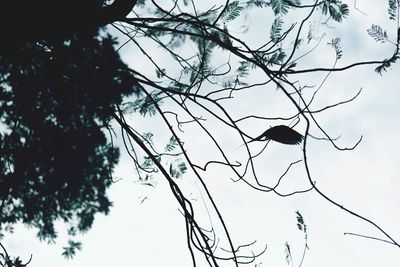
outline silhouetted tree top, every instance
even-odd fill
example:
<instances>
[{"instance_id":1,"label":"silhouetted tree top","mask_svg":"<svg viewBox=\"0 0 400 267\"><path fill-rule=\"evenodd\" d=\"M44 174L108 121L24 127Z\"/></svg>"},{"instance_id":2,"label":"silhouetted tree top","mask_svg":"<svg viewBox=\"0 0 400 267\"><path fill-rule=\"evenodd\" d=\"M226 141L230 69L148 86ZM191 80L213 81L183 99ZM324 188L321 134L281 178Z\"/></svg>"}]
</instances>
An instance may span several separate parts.
<instances>
[{"instance_id":1,"label":"silhouetted tree top","mask_svg":"<svg viewBox=\"0 0 400 267\"><path fill-rule=\"evenodd\" d=\"M12 1L3 1L0 11L0 25L2 25L2 41L0 45L0 50L14 50L27 42L38 41L44 39L48 40L55 39L62 39L71 34L87 32L124 18L133 8L137 0L116 0L111 4L106 4L110 1L100 0L86 0L82 1L78 0L62 1L40 0L34 1L14 0Z\"/></svg>"},{"instance_id":2,"label":"silhouetted tree top","mask_svg":"<svg viewBox=\"0 0 400 267\"><path fill-rule=\"evenodd\" d=\"M123 97L138 92L135 87L136 83L114 49L115 39L108 35L99 35L97 31L73 36L66 40L56 41L44 41L37 45L26 45L22 54L3 56L0 61L1 88L0 93L1 134L0 193L1 205L0 227L20 221L38 228L40 239L53 239L56 235L53 223L57 218L71 223L71 233L78 231L85 231L91 226L96 212L107 213L111 204L106 195L106 189L112 182L111 172L118 159L118 149L112 147L104 134L115 104L119 104Z\"/></svg>"},{"instance_id":3,"label":"silhouetted tree top","mask_svg":"<svg viewBox=\"0 0 400 267\"><path fill-rule=\"evenodd\" d=\"M19 221L38 228L38 238L50 240L56 237L53 221L60 219L70 223L70 235L89 229L97 212L108 213L111 204L106 195L106 190L112 182L111 172L118 159L119 151L110 144L104 133L110 119L115 104L119 104L123 97L138 92L135 87L136 83L114 48L116 41L111 36L99 31L101 27L125 17L132 9L136 2L131 0L117 0L109 5L104 1L97 0L73 1L17 1L5 1L0 11L0 21L3 26L3 40L0 45L0 114L1 118L0 131L0 230Z\"/></svg>"}]
</instances>

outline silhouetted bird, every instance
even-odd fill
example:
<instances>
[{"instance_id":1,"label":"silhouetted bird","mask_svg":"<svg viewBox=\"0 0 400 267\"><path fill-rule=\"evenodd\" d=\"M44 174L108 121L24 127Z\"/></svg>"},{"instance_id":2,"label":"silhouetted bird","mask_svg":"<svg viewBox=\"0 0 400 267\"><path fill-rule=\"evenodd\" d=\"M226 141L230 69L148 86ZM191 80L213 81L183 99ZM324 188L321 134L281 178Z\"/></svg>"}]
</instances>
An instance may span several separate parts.
<instances>
[{"instance_id":1,"label":"silhouetted bird","mask_svg":"<svg viewBox=\"0 0 400 267\"><path fill-rule=\"evenodd\" d=\"M289 127L284 125L280 125L278 126L274 126L267 130L259 136L249 142L249 143L255 141L260 141L273 140L280 143L292 145L296 145L301 143L304 137L301 134Z\"/></svg>"}]
</instances>

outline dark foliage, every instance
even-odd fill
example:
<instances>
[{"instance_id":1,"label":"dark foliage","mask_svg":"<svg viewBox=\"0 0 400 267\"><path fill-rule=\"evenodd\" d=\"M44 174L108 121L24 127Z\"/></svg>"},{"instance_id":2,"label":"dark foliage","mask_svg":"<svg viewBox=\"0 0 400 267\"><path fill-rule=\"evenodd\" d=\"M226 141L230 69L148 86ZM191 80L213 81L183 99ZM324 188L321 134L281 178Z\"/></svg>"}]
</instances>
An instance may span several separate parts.
<instances>
[{"instance_id":1,"label":"dark foliage","mask_svg":"<svg viewBox=\"0 0 400 267\"><path fill-rule=\"evenodd\" d=\"M57 41L48 41L37 44L26 44L18 55L0 56L0 114L1 118L0 131L0 202L0 228L4 229L5 225L20 221L39 229L38 238L50 240L55 237L54 220L61 219L72 224L71 234L89 229L97 212L108 213L111 204L106 195L106 190L112 182L111 172L118 159L118 150L109 143L104 132L111 117L115 104L119 104L123 97L137 92L136 83L114 49L115 40L107 35L100 36L97 31L78 36L74 34L68 39Z\"/></svg>"},{"instance_id":2,"label":"dark foliage","mask_svg":"<svg viewBox=\"0 0 400 267\"><path fill-rule=\"evenodd\" d=\"M2 41L0 44L0 53L18 53L20 46L28 42L43 40L59 40L63 39L68 35L76 33L86 33L113 22L124 18L132 9L136 3L136 0L115 0L111 5L107 5L108 1L102 0L73 0L65 1L43 0L28 1L22 0L15 0L11 1L2 1L2 5L0 11L0 25L2 25L2 37Z\"/></svg>"}]
</instances>

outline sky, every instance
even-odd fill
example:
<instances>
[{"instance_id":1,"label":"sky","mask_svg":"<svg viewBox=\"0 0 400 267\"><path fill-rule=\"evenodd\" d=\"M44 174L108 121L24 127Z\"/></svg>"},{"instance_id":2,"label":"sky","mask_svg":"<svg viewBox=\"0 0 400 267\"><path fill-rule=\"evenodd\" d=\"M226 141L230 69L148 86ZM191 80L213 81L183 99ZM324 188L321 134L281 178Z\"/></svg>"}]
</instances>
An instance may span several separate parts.
<instances>
[{"instance_id":1,"label":"sky","mask_svg":"<svg viewBox=\"0 0 400 267\"><path fill-rule=\"evenodd\" d=\"M325 129L333 136L341 136L337 143L342 146L351 146L363 135L362 141L355 151L337 151L328 143L309 139L307 148L310 170L317 186L330 197L342 205L374 221L397 240L400 240L399 222L400 192L399 141L400 128L397 123L400 112L397 74L400 70L399 65L395 65L381 76L375 73L373 66L361 67L333 74L325 81L315 103L315 108L353 97L361 87L363 91L355 101L322 114L317 117ZM398 266L400 255L399 248L386 243L343 234L348 232L384 238L375 228L333 206L314 192L282 198L270 193L257 192L242 183L231 182L232 174L224 168L210 168L204 178L226 222L236 245L258 241L251 247L255 254L267 246L267 251L248 266L287 266L284 247L286 241L290 246L295 267L300 263L304 245L304 235L297 229L295 211L301 211L308 229L308 249L302 267L328 266L361 266L366 267L381 266L390 267ZM109 195L114 204L109 216L97 215L92 229L82 237L82 250L71 260L65 260L60 254L68 239L61 234L54 246L37 241L33 230L20 225L15 229L15 233L3 240L10 254L20 255L23 260L34 255L29 267L46 266L144 266L148 267L169 266L190 266L190 258L186 246L184 222L176 202L162 177L156 177L156 187L149 187L138 182L131 161L123 154L114 176L122 179L111 187ZM353 8L354 1L349 1L351 15L341 24L329 24L319 30L327 35L316 50L305 59L298 63L304 66L320 66L329 67L333 64L334 52L325 44L335 37L342 37L343 57L337 66L343 66L353 62L386 58L391 55L393 48L389 45L376 43L365 31L373 24L379 24L388 30L389 37L395 40L396 28L395 23L388 21L383 1L357 1L358 11ZM267 115L287 112L282 95L272 87L239 92L226 106L235 117L245 114L260 114ZM272 142L257 161L257 170L263 182L272 184L291 161L301 158L301 146L284 146ZM197 160L204 163L214 154L209 142L199 130L187 125L184 134L188 151ZM204 192L192 173L189 172L177 181L198 209L199 218L206 226L210 223L204 204ZM243 19L249 26L247 33L241 33L240 22L236 26L237 34L250 43L257 44L262 33L268 33L270 21L265 20L265 12L256 12ZM232 132L227 131L216 122L211 120L206 124L213 129L233 158L242 158L243 152L240 141ZM151 130L156 134L167 131L157 116L150 119L131 114L127 118L141 131ZM282 191L287 192L294 188L307 186L303 165L298 164L283 182ZM128 46L121 50L124 59L134 68L141 68L145 72L153 72L152 68L142 62L136 49ZM254 120L244 125L251 135L256 136L272 123ZM318 86L325 77L324 72L298 78L305 84ZM168 59L163 57L161 51L152 49L157 59L168 66ZM169 136L161 134L156 141L160 146ZM258 73L252 73L251 79L262 80ZM223 61L225 57L222 53L215 59ZM212 223L218 228L216 219L212 218ZM312 129L313 134L320 136L317 130ZM59 224L60 233L66 227ZM300 124L296 129L300 131L304 125ZM233 266L230 262L220 266ZM254 149L262 147L256 143Z\"/></svg>"}]
</instances>

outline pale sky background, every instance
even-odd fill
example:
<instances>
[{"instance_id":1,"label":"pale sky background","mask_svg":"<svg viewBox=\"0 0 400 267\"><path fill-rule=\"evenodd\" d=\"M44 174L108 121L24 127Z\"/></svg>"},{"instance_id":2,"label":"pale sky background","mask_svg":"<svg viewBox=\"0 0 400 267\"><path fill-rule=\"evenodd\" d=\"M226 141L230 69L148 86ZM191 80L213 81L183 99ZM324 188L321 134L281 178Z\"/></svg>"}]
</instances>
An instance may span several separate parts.
<instances>
[{"instance_id":1,"label":"pale sky background","mask_svg":"<svg viewBox=\"0 0 400 267\"><path fill-rule=\"evenodd\" d=\"M398 63L382 76L374 73L374 66L360 67L330 76L319 93L316 107L350 98L362 87L363 91L358 99L347 105L334 109L317 118L332 136L343 135L338 144L351 146L363 134L363 140L356 150L348 152L338 152L327 143L308 140L309 162L313 178L322 191L346 207L374 221L400 242L400 172L399 155L400 151L398 117L400 113L398 76L400 69ZM248 266L287 266L284 250L285 241L290 244L295 267L299 265L304 245L302 233L297 230L295 211L300 210L308 227L308 241L309 247L302 267L333 266L394 267L400 265L400 249L386 243L343 235L344 231L384 238L376 229L326 202L315 192L284 198L268 193L256 192L241 183L233 183L230 179L233 175L224 169L212 168L204 177L225 220L236 246L258 240L252 248L256 254L267 244L268 248L265 254ZM153 188L138 183L131 161L123 154L114 176L123 178L108 191L114 206L108 216L97 216L92 229L81 238L83 249L71 260L66 260L61 256L62 248L68 241L62 234L54 246L39 242L35 237L35 232L22 226L17 227L14 235L8 237L3 241L10 254L21 256L24 261L33 253L33 259L29 267L66 266L143 266L147 267L170 266L190 266L190 257L186 245L184 221L177 204L162 177L157 178L157 185ZM327 33L320 47L302 63L312 66L331 67L335 53L325 45L334 37L342 37L343 58L337 65L342 66L355 61L383 59L391 56L393 48L387 45L378 44L368 36L366 30L374 23L387 28L389 36L394 40L396 32L395 23L387 19L387 1L358 1L358 8L368 15L353 10L353 1L346 1L351 7L350 17L341 24L331 24L334 28L321 28L321 33ZM267 87L246 91L240 94L228 106L233 115L257 113L268 115L270 111L278 114L282 111L282 96L273 88ZM258 172L264 182L271 183L283 172L290 161L301 157L301 148L272 143L258 161ZM212 151L204 137L191 127L187 127L185 134L188 151L201 162L208 160ZM270 23L264 19L270 10L265 9L244 19L250 26L249 32L241 38L253 44L263 34L268 37ZM202 204L201 191L190 171L178 181L198 209L200 220L209 228L209 222ZM158 118L144 119L135 115L127 116L140 131L152 131L160 136L160 145L170 136ZM233 158L241 158L240 140L234 135L215 124L216 137L224 137L224 146L230 151ZM303 165L297 165L284 181L283 192L306 184ZM128 46L121 51L125 60L135 68L147 68L133 48ZM254 121L248 124L248 132L254 137L274 122ZM303 84L318 85L324 77L323 73L300 78ZM157 59L166 62L160 53ZM221 263L222 267L234 265ZM254 73L254 79L260 79Z\"/></svg>"}]
</instances>

